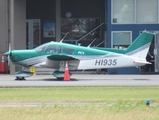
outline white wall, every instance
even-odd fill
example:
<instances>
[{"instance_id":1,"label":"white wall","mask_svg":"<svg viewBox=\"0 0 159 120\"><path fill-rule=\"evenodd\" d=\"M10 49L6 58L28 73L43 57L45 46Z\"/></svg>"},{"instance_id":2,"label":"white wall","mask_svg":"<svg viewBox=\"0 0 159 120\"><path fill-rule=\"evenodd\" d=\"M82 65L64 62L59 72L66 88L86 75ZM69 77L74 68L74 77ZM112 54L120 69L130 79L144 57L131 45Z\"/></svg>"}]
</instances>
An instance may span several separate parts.
<instances>
[{"instance_id":1,"label":"white wall","mask_svg":"<svg viewBox=\"0 0 159 120\"><path fill-rule=\"evenodd\" d=\"M8 44L7 46L8 38L8 13L7 0L0 0L0 58L2 54L8 50Z\"/></svg>"}]
</instances>

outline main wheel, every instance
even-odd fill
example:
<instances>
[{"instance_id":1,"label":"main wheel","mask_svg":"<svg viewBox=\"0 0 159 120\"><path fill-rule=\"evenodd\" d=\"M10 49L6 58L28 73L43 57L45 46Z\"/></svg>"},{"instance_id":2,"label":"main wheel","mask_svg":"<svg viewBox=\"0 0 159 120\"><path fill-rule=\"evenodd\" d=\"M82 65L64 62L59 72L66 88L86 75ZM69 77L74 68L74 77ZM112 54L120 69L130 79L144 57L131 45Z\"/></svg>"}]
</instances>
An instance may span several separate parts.
<instances>
[{"instance_id":1,"label":"main wheel","mask_svg":"<svg viewBox=\"0 0 159 120\"><path fill-rule=\"evenodd\" d=\"M57 80L64 80L64 77L57 77Z\"/></svg>"}]
</instances>

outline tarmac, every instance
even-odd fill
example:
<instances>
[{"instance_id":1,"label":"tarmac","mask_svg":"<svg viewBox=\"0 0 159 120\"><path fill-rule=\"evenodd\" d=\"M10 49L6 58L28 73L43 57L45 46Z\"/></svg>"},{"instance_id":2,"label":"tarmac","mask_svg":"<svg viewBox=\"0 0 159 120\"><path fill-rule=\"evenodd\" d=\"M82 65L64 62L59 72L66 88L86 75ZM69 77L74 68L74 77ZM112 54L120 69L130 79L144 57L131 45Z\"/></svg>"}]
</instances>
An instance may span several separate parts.
<instances>
[{"instance_id":1,"label":"tarmac","mask_svg":"<svg viewBox=\"0 0 159 120\"><path fill-rule=\"evenodd\" d=\"M159 75L139 75L141 74L135 75L117 75L99 74L74 74L71 76L71 80L67 81L62 80L58 80L54 77L51 75L37 75L27 78L25 79L27 80L19 81L15 80L15 79L14 75L2 74L0 74L0 87L119 87L124 87L128 86L133 87L154 87L159 86Z\"/></svg>"}]
</instances>

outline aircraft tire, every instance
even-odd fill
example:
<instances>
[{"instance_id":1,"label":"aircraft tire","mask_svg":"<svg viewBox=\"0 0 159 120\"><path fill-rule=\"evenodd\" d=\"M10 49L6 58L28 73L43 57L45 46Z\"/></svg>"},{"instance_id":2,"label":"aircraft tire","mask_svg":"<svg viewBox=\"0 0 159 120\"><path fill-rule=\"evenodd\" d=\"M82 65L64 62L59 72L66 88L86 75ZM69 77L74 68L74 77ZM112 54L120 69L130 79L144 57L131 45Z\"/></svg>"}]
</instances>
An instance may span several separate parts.
<instances>
[{"instance_id":1,"label":"aircraft tire","mask_svg":"<svg viewBox=\"0 0 159 120\"><path fill-rule=\"evenodd\" d=\"M16 77L15 81L16 80L25 80L25 77Z\"/></svg>"},{"instance_id":2,"label":"aircraft tire","mask_svg":"<svg viewBox=\"0 0 159 120\"><path fill-rule=\"evenodd\" d=\"M96 69L96 73L99 74L101 74L101 69Z\"/></svg>"},{"instance_id":3,"label":"aircraft tire","mask_svg":"<svg viewBox=\"0 0 159 120\"><path fill-rule=\"evenodd\" d=\"M57 77L57 80L64 80L64 77Z\"/></svg>"}]
</instances>

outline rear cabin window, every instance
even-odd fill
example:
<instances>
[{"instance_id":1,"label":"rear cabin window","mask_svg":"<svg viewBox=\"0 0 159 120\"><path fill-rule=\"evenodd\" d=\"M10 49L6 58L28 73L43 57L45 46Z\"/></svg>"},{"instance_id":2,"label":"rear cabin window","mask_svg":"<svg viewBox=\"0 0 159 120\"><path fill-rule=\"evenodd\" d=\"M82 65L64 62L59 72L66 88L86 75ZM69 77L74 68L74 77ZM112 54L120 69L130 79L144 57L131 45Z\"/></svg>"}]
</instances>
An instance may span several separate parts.
<instances>
[{"instance_id":1,"label":"rear cabin window","mask_svg":"<svg viewBox=\"0 0 159 120\"><path fill-rule=\"evenodd\" d=\"M62 52L66 54L72 55L74 51L74 49L68 48L63 48Z\"/></svg>"},{"instance_id":2,"label":"rear cabin window","mask_svg":"<svg viewBox=\"0 0 159 120\"><path fill-rule=\"evenodd\" d=\"M51 46L48 46L45 52L48 53L60 53L60 47L59 46L55 46L49 45Z\"/></svg>"}]
</instances>

